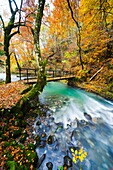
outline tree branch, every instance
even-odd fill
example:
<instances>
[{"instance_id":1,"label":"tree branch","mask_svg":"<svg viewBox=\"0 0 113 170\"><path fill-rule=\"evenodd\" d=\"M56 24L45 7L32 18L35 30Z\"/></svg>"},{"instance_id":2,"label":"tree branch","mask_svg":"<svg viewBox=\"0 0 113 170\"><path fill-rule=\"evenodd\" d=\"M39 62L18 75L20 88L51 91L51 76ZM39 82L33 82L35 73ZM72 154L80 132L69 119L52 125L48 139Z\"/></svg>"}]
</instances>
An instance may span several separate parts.
<instances>
[{"instance_id":1,"label":"tree branch","mask_svg":"<svg viewBox=\"0 0 113 170\"><path fill-rule=\"evenodd\" d=\"M17 31L19 30L15 31L14 33L10 34L9 39L9 40L15 35L20 32Z\"/></svg>"},{"instance_id":2,"label":"tree branch","mask_svg":"<svg viewBox=\"0 0 113 170\"><path fill-rule=\"evenodd\" d=\"M23 0L21 0L21 2L19 12L19 24L21 21L21 10L22 8ZM20 32L20 23L18 27L18 32Z\"/></svg>"},{"instance_id":3,"label":"tree branch","mask_svg":"<svg viewBox=\"0 0 113 170\"><path fill-rule=\"evenodd\" d=\"M3 28L4 29L5 28L5 24L1 15L0 14L0 18L2 22Z\"/></svg>"},{"instance_id":4,"label":"tree branch","mask_svg":"<svg viewBox=\"0 0 113 170\"><path fill-rule=\"evenodd\" d=\"M15 0L12 0L14 3L17 10L18 8L17 4Z\"/></svg>"},{"instance_id":5,"label":"tree branch","mask_svg":"<svg viewBox=\"0 0 113 170\"><path fill-rule=\"evenodd\" d=\"M12 15L14 12L14 11L12 7L12 2L13 1L9 0L9 5L11 13Z\"/></svg>"},{"instance_id":6,"label":"tree branch","mask_svg":"<svg viewBox=\"0 0 113 170\"><path fill-rule=\"evenodd\" d=\"M53 52L53 54L52 54L47 57L47 62L48 60L48 59L55 55L57 52Z\"/></svg>"},{"instance_id":7,"label":"tree branch","mask_svg":"<svg viewBox=\"0 0 113 170\"><path fill-rule=\"evenodd\" d=\"M103 65L90 79L90 81L103 69Z\"/></svg>"},{"instance_id":8,"label":"tree branch","mask_svg":"<svg viewBox=\"0 0 113 170\"><path fill-rule=\"evenodd\" d=\"M68 6L71 12L72 19L73 19L76 24L77 28L80 28L79 24L75 18L74 19L74 14L72 8L70 4L70 2L71 1L67 0Z\"/></svg>"}]
</instances>

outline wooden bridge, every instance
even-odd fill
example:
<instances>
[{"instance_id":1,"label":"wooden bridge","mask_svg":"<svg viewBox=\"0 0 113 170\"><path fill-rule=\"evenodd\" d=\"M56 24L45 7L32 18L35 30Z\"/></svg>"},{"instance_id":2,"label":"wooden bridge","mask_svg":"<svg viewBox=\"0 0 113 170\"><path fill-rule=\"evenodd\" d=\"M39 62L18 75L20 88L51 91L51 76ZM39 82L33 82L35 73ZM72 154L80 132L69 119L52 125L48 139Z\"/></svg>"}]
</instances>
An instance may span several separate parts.
<instances>
[{"instance_id":1,"label":"wooden bridge","mask_svg":"<svg viewBox=\"0 0 113 170\"><path fill-rule=\"evenodd\" d=\"M33 84L37 82L37 69L31 68L21 68L17 69L17 76L18 76L21 81L22 79L25 83L29 84ZM70 71L60 70L46 70L47 81L49 81L47 82L51 81L66 80L71 79L75 77L74 73Z\"/></svg>"}]
</instances>

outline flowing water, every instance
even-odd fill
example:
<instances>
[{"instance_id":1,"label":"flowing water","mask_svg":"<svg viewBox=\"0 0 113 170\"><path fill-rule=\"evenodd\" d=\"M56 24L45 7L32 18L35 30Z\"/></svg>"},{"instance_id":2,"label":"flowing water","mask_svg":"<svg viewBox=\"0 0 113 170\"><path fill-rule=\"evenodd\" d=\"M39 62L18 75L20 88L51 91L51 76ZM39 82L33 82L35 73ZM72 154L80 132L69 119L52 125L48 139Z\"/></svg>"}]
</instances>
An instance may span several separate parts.
<instances>
[{"instance_id":1,"label":"flowing water","mask_svg":"<svg viewBox=\"0 0 113 170\"><path fill-rule=\"evenodd\" d=\"M63 166L64 162L64 158L68 152L68 156L73 160L73 156L70 148L78 149L82 148L88 154L81 163L79 158L74 162L70 168L72 170L79 170L80 168L83 170L113 170L113 102L102 98L98 96L91 93L86 92L83 90L72 88L66 85L59 82L49 82L45 87L43 91L40 96L40 102L49 108L48 109L46 116L42 116L40 119L38 116L36 122L41 122L35 126L37 134L41 134L42 139L36 150L37 154L41 157L45 152L46 156L40 167L37 169L42 170L47 170L47 162L52 162L53 166L53 170L57 170L61 166ZM47 142L50 138L52 135L52 142Z\"/></svg>"}]
</instances>

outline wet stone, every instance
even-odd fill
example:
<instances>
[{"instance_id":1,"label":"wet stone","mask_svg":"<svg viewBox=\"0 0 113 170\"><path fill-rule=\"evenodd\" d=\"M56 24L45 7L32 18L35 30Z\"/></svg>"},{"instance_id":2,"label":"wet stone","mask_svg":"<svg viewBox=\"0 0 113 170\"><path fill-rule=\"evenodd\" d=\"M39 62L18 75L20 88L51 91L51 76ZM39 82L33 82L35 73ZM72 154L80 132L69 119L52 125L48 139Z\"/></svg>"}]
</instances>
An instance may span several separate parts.
<instances>
[{"instance_id":1,"label":"wet stone","mask_svg":"<svg viewBox=\"0 0 113 170\"><path fill-rule=\"evenodd\" d=\"M49 144L53 144L55 140L55 136L51 135L50 135L47 140L48 145Z\"/></svg>"},{"instance_id":2,"label":"wet stone","mask_svg":"<svg viewBox=\"0 0 113 170\"><path fill-rule=\"evenodd\" d=\"M41 125L41 121L39 119L36 123L36 127L37 126Z\"/></svg>"},{"instance_id":3,"label":"wet stone","mask_svg":"<svg viewBox=\"0 0 113 170\"><path fill-rule=\"evenodd\" d=\"M40 143L40 136L38 134L35 139L36 141L36 145L39 145Z\"/></svg>"},{"instance_id":4,"label":"wet stone","mask_svg":"<svg viewBox=\"0 0 113 170\"><path fill-rule=\"evenodd\" d=\"M46 145L46 140L41 140L40 143L39 147L44 148Z\"/></svg>"},{"instance_id":5,"label":"wet stone","mask_svg":"<svg viewBox=\"0 0 113 170\"><path fill-rule=\"evenodd\" d=\"M66 165L68 167L72 167L72 160L68 155L64 157L64 165Z\"/></svg>"},{"instance_id":6,"label":"wet stone","mask_svg":"<svg viewBox=\"0 0 113 170\"><path fill-rule=\"evenodd\" d=\"M53 165L52 162L48 162L47 164L46 162L46 165L48 169L48 170L52 170L53 169Z\"/></svg>"},{"instance_id":7,"label":"wet stone","mask_svg":"<svg viewBox=\"0 0 113 170\"><path fill-rule=\"evenodd\" d=\"M88 123L84 120L80 120L80 122L79 122L81 126L84 126Z\"/></svg>"},{"instance_id":8,"label":"wet stone","mask_svg":"<svg viewBox=\"0 0 113 170\"><path fill-rule=\"evenodd\" d=\"M88 114L85 112L84 111L84 115L86 119L92 121L92 117Z\"/></svg>"},{"instance_id":9,"label":"wet stone","mask_svg":"<svg viewBox=\"0 0 113 170\"><path fill-rule=\"evenodd\" d=\"M42 133L41 137L44 138L47 136L46 133Z\"/></svg>"},{"instance_id":10,"label":"wet stone","mask_svg":"<svg viewBox=\"0 0 113 170\"><path fill-rule=\"evenodd\" d=\"M73 139L78 140L80 139L80 131L77 129L73 131L71 136L71 140L73 137Z\"/></svg>"}]
</instances>

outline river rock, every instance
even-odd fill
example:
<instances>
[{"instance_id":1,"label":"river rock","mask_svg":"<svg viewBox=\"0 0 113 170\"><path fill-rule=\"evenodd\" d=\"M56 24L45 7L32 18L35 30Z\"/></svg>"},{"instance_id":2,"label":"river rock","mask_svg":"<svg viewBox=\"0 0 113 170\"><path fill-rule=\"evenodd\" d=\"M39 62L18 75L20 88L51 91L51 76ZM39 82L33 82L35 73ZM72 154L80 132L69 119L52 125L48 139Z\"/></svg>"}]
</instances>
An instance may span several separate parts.
<instances>
[{"instance_id":1,"label":"river rock","mask_svg":"<svg viewBox=\"0 0 113 170\"><path fill-rule=\"evenodd\" d=\"M84 111L84 115L86 119L92 121L92 117L88 114L85 112Z\"/></svg>"},{"instance_id":2,"label":"river rock","mask_svg":"<svg viewBox=\"0 0 113 170\"><path fill-rule=\"evenodd\" d=\"M36 123L36 127L37 126L41 125L41 121L39 119Z\"/></svg>"},{"instance_id":3,"label":"river rock","mask_svg":"<svg viewBox=\"0 0 113 170\"><path fill-rule=\"evenodd\" d=\"M40 167L46 156L46 154L44 154L38 159L37 168L39 168Z\"/></svg>"},{"instance_id":4,"label":"river rock","mask_svg":"<svg viewBox=\"0 0 113 170\"><path fill-rule=\"evenodd\" d=\"M53 144L55 140L55 136L54 135L50 135L47 140L48 145L49 144Z\"/></svg>"},{"instance_id":5,"label":"river rock","mask_svg":"<svg viewBox=\"0 0 113 170\"><path fill-rule=\"evenodd\" d=\"M38 146L39 145L41 140L40 141L40 136L38 134L35 139L36 141L36 145Z\"/></svg>"},{"instance_id":6,"label":"river rock","mask_svg":"<svg viewBox=\"0 0 113 170\"><path fill-rule=\"evenodd\" d=\"M66 165L68 167L72 167L72 160L67 154L64 158L64 165Z\"/></svg>"},{"instance_id":7,"label":"river rock","mask_svg":"<svg viewBox=\"0 0 113 170\"><path fill-rule=\"evenodd\" d=\"M44 148L46 145L46 140L41 140L40 143L39 147L42 148Z\"/></svg>"},{"instance_id":8,"label":"river rock","mask_svg":"<svg viewBox=\"0 0 113 170\"><path fill-rule=\"evenodd\" d=\"M53 169L53 165L52 162L48 162L47 164L46 162L46 165L48 169L48 170L52 170Z\"/></svg>"},{"instance_id":9,"label":"river rock","mask_svg":"<svg viewBox=\"0 0 113 170\"><path fill-rule=\"evenodd\" d=\"M75 131L74 129L71 136L71 140L79 140L80 138L80 130L79 129L75 129Z\"/></svg>"},{"instance_id":10,"label":"river rock","mask_svg":"<svg viewBox=\"0 0 113 170\"><path fill-rule=\"evenodd\" d=\"M87 122L86 121L82 119L82 120L79 121L80 125L82 126L86 126L87 124Z\"/></svg>"}]
</instances>

